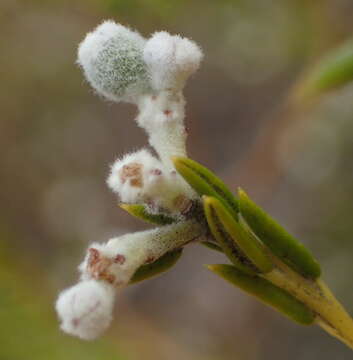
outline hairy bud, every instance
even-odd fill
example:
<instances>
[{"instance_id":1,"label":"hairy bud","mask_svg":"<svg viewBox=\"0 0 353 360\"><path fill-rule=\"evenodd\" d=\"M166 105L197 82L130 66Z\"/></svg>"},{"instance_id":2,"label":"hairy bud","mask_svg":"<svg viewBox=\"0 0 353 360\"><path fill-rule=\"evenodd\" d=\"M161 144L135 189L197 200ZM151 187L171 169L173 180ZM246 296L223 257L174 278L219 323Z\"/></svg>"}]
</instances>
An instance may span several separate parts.
<instances>
[{"instance_id":1,"label":"hairy bud","mask_svg":"<svg viewBox=\"0 0 353 360\"><path fill-rule=\"evenodd\" d=\"M141 94L149 91L149 81L146 66L143 59L143 48L145 44L145 40L140 34L112 21L105 21L92 32L87 34L86 38L79 44L78 55L78 63L83 69L86 77L89 82L96 91L108 99L114 101L119 101L136 102L136 98Z\"/></svg>"},{"instance_id":2,"label":"hairy bud","mask_svg":"<svg viewBox=\"0 0 353 360\"><path fill-rule=\"evenodd\" d=\"M163 30L154 34L146 43L143 54L144 59L150 71L152 85L155 90L168 90L172 89L179 90L184 86L188 77L198 69L203 56L202 52L198 45L189 39L183 38L178 35L173 36Z\"/></svg>"},{"instance_id":3,"label":"hairy bud","mask_svg":"<svg viewBox=\"0 0 353 360\"><path fill-rule=\"evenodd\" d=\"M93 340L102 334L108 327L112 319L112 315L114 300L114 288L104 282L92 280L83 281L61 292L56 303L56 309L61 321L61 326L62 330L69 334L74 335L86 340Z\"/></svg>"},{"instance_id":4,"label":"hairy bud","mask_svg":"<svg viewBox=\"0 0 353 360\"><path fill-rule=\"evenodd\" d=\"M127 155L122 159L117 160L111 168L111 172L107 180L108 186L119 195L122 202L135 204L139 203L148 205L148 209L152 212L158 212L165 211L171 213L176 212L178 213L186 207L190 201L187 197L190 192L188 185L180 177L176 172L167 170L164 165L147 150L143 149L140 151Z\"/></svg>"}]
</instances>

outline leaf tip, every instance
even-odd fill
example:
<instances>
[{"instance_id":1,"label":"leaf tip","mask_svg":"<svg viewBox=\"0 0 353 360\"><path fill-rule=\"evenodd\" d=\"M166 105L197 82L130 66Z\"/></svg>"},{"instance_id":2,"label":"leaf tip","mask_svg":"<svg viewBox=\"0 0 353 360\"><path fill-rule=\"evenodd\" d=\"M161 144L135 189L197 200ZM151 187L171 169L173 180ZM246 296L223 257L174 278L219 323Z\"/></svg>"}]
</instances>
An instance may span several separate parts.
<instances>
[{"instance_id":1,"label":"leaf tip","mask_svg":"<svg viewBox=\"0 0 353 360\"><path fill-rule=\"evenodd\" d=\"M119 202L117 205L121 208L126 211L128 211L128 210L130 206L129 204L125 203Z\"/></svg>"},{"instance_id":2,"label":"leaf tip","mask_svg":"<svg viewBox=\"0 0 353 360\"><path fill-rule=\"evenodd\" d=\"M246 192L240 187L238 187L238 194L240 198L248 198L248 196Z\"/></svg>"},{"instance_id":3,"label":"leaf tip","mask_svg":"<svg viewBox=\"0 0 353 360\"><path fill-rule=\"evenodd\" d=\"M201 196L204 205L207 206L212 206L214 202L214 197L206 195L202 195L202 198Z\"/></svg>"},{"instance_id":4,"label":"leaf tip","mask_svg":"<svg viewBox=\"0 0 353 360\"><path fill-rule=\"evenodd\" d=\"M217 268L217 265L215 264L204 264L205 268L206 268L211 271L214 272L216 272Z\"/></svg>"},{"instance_id":5,"label":"leaf tip","mask_svg":"<svg viewBox=\"0 0 353 360\"><path fill-rule=\"evenodd\" d=\"M171 156L170 158L172 162L174 165L175 166L176 166L181 163L183 159L185 159L184 157L176 156Z\"/></svg>"}]
</instances>

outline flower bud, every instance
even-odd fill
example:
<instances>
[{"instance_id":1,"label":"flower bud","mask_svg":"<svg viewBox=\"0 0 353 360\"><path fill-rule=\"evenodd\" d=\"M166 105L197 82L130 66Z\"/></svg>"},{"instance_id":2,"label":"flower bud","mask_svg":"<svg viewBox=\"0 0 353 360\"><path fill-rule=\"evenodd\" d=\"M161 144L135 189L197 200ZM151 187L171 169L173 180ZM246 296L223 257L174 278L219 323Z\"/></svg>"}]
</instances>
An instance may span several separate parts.
<instances>
[{"instance_id":1,"label":"flower bud","mask_svg":"<svg viewBox=\"0 0 353 360\"><path fill-rule=\"evenodd\" d=\"M146 204L151 212L159 212L164 211L172 213L175 212L179 213L186 209L183 208L188 206L190 202L187 198L186 193L188 186L175 171L168 171L158 159L154 157L147 150L143 149L140 151L127 155L122 159L115 162L111 168L111 172L107 180L108 185L114 192L118 193L122 202L136 204Z\"/></svg>"},{"instance_id":2,"label":"flower bud","mask_svg":"<svg viewBox=\"0 0 353 360\"><path fill-rule=\"evenodd\" d=\"M173 36L163 30L154 34L146 43L143 53L143 57L149 69L152 85L155 90L160 90L173 89L180 90L185 84L188 77L198 69L203 56L202 51L195 42L177 35Z\"/></svg>"},{"instance_id":3,"label":"flower bud","mask_svg":"<svg viewBox=\"0 0 353 360\"><path fill-rule=\"evenodd\" d=\"M61 329L68 334L74 335L86 340L93 340L102 334L108 327L112 319L112 315L114 300L114 288L108 284L99 281L91 280L83 281L61 292L56 303L56 309L61 321Z\"/></svg>"},{"instance_id":4,"label":"flower bud","mask_svg":"<svg viewBox=\"0 0 353 360\"><path fill-rule=\"evenodd\" d=\"M145 40L140 34L112 21L105 21L92 32L87 34L85 39L80 43L78 51L78 64L83 68L86 78L94 89L100 94L112 101L125 101L134 103L139 95L148 92L149 88L149 81L146 66L143 59L143 48L145 44Z\"/></svg>"}]
</instances>

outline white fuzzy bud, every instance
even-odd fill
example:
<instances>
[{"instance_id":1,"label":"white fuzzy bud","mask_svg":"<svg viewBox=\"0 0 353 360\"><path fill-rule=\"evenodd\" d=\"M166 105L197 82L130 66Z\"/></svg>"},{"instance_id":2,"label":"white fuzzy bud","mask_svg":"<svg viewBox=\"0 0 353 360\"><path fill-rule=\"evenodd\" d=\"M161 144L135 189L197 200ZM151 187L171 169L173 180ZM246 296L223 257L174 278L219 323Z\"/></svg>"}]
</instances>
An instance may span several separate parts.
<instances>
[{"instance_id":1,"label":"white fuzzy bud","mask_svg":"<svg viewBox=\"0 0 353 360\"><path fill-rule=\"evenodd\" d=\"M109 326L111 322L115 295L115 291L113 287L105 282L93 280L87 280L79 283L61 292L56 303L56 310L60 318L62 330L67 333L81 338L87 340L93 340L102 334Z\"/></svg>"},{"instance_id":2,"label":"white fuzzy bud","mask_svg":"<svg viewBox=\"0 0 353 360\"><path fill-rule=\"evenodd\" d=\"M105 244L92 244L89 248L84 261L79 267L83 280L92 279L101 280L115 286L124 286L128 284L132 276L139 267L147 263L155 261L167 252L178 248L197 237L201 236L204 230L200 224L190 221L184 221L178 223L157 228L150 230L127 234L110 240Z\"/></svg>"},{"instance_id":3,"label":"white fuzzy bud","mask_svg":"<svg viewBox=\"0 0 353 360\"><path fill-rule=\"evenodd\" d=\"M146 43L143 53L143 57L149 69L152 86L155 90L179 90L183 88L188 77L198 69L203 56L202 51L196 43L186 38L176 35L173 36L163 30L162 32L156 32Z\"/></svg>"},{"instance_id":4,"label":"white fuzzy bud","mask_svg":"<svg viewBox=\"0 0 353 360\"><path fill-rule=\"evenodd\" d=\"M129 203L140 203L148 205L149 210L153 212L159 212L164 211L172 213L179 213L184 211L190 204L188 197L191 193L190 188L180 176L174 170L168 171L164 165L149 152L144 149L127 155L122 159L117 160L111 168L111 172L107 180L108 186L119 195L122 202Z\"/></svg>"},{"instance_id":5,"label":"white fuzzy bud","mask_svg":"<svg viewBox=\"0 0 353 360\"><path fill-rule=\"evenodd\" d=\"M78 63L83 69L86 77L89 82L96 91L108 99L114 101L121 101L136 102L136 98L140 95L149 91L149 78L143 56L143 48L145 44L145 40L140 34L112 21L105 21L92 32L87 34L85 38L79 46L78 53Z\"/></svg>"}]
</instances>

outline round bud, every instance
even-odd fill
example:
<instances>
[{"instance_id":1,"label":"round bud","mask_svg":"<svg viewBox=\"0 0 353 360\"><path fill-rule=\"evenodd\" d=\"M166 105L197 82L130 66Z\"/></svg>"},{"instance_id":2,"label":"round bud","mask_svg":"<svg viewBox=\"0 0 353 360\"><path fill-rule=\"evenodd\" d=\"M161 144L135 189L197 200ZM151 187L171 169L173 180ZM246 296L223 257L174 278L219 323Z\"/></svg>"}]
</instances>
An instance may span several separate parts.
<instances>
[{"instance_id":1,"label":"round bud","mask_svg":"<svg viewBox=\"0 0 353 360\"><path fill-rule=\"evenodd\" d=\"M133 204L146 204L151 212L158 212L166 211L171 212L180 212L179 203L182 195L186 195L185 182L175 173L167 170L159 160L152 155L149 151L143 149L134 153L128 154L122 159L119 159L112 165L110 174L107 180L107 184L114 192L118 194L122 202Z\"/></svg>"},{"instance_id":2,"label":"round bud","mask_svg":"<svg viewBox=\"0 0 353 360\"><path fill-rule=\"evenodd\" d=\"M102 334L108 327L112 319L112 315L114 300L114 288L106 283L93 280L83 281L72 287L61 292L56 303L56 309L61 321L61 326L62 330L69 334L74 335L86 340L93 340Z\"/></svg>"},{"instance_id":3,"label":"round bud","mask_svg":"<svg viewBox=\"0 0 353 360\"><path fill-rule=\"evenodd\" d=\"M114 101L120 101L135 102L138 96L149 91L149 79L145 63L143 59L143 48L145 44L145 40L140 34L112 21L105 21L92 32L87 34L85 39L80 43L78 51L78 63L83 69L86 77L89 82L96 91L108 99Z\"/></svg>"},{"instance_id":4,"label":"round bud","mask_svg":"<svg viewBox=\"0 0 353 360\"><path fill-rule=\"evenodd\" d=\"M188 77L198 69L203 56L202 51L196 43L186 38L176 35L171 35L165 31L154 33L146 43L143 54L144 59L148 67L150 73L152 86L155 90L180 90L185 84Z\"/></svg>"}]
</instances>

